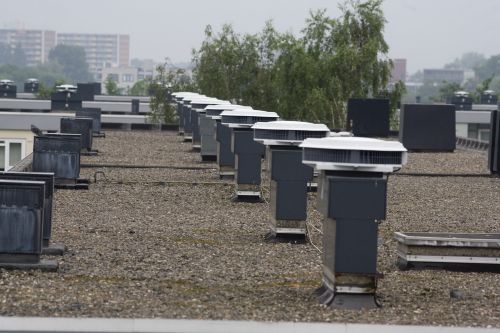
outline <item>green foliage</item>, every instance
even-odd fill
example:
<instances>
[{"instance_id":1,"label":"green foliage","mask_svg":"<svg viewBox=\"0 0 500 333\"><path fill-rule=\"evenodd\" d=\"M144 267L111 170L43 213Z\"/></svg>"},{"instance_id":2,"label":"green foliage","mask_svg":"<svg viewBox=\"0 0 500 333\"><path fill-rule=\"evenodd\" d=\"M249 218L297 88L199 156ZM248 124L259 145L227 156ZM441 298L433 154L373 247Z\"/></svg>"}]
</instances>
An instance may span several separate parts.
<instances>
[{"instance_id":1,"label":"green foliage","mask_svg":"<svg viewBox=\"0 0 500 333\"><path fill-rule=\"evenodd\" d=\"M150 84L149 80L140 80L135 83L129 91L129 95L136 96L147 96L148 94Z\"/></svg>"},{"instance_id":2,"label":"green foliage","mask_svg":"<svg viewBox=\"0 0 500 333\"><path fill-rule=\"evenodd\" d=\"M39 90L37 94L36 93L37 99L42 99L46 100L51 99L51 94L57 91L56 87L58 86L67 83L63 80L58 80L56 81L55 81L51 88L49 88L42 82L40 82L39 86Z\"/></svg>"},{"instance_id":3,"label":"green foliage","mask_svg":"<svg viewBox=\"0 0 500 333\"><path fill-rule=\"evenodd\" d=\"M491 57L487 59L484 63L476 68L475 67L475 72L478 79L482 81L488 79L493 76L500 76L500 54Z\"/></svg>"},{"instance_id":4,"label":"green foliage","mask_svg":"<svg viewBox=\"0 0 500 333\"><path fill-rule=\"evenodd\" d=\"M174 80L175 74L168 70L165 63L157 66L157 74L151 83L149 88L152 93L150 103L150 107L151 111L149 115L150 121L155 124L170 124L174 122L175 118L175 108L167 101L171 81Z\"/></svg>"},{"instance_id":5,"label":"green foliage","mask_svg":"<svg viewBox=\"0 0 500 333\"><path fill-rule=\"evenodd\" d=\"M463 54L460 58L456 58L453 62L445 65L444 68L449 69L456 69L471 70L476 68L484 64L486 60L485 56L482 54L474 52L468 52Z\"/></svg>"},{"instance_id":6,"label":"green foliage","mask_svg":"<svg viewBox=\"0 0 500 333\"><path fill-rule=\"evenodd\" d=\"M383 91L387 89L392 63L387 57L388 47L383 35L385 20L381 7L382 0L348 0L340 7L341 15L338 19L328 17L325 10L312 12L299 38L287 33L281 34L268 22L261 33L240 35L235 32L230 25L224 25L220 33L214 33L209 25L205 31L205 39L199 49L193 52L194 76L200 91L207 95L230 100L262 109L276 111L285 119L299 119L325 123L334 128L341 128L345 125L347 100L352 97L367 97L378 96Z\"/></svg>"},{"instance_id":7,"label":"green foliage","mask_svg":"<svg viewBox=\"0 0 500 333\"><path fill-rule=\"evenodd\" d=\"M460 84L451 82L443 82L439 89L439 94L435 100L437 102L447 102L453 95L456 91L460 91L464 89L462 87Z\"/></svg>"},{"instance_id":8,"label":"green foliage","mask_svg":"<svg viewBox=\"0 0 500 333\"><path fill-rule=\"evenodd\" d=\"M86 59L85 51L83 47L70 45L58 45L52 49L49 54L49 60L58 64L62 67L62 71L69 80L74 83L83 82L88 82L93 80L92 76L89 72L89 68Z\"/></svg>"},{"instance_id":9,"label":"green foliage","mask_svg":"<svg viewBox=\"0 0 500 333\"><path fill-rule=\"evenodd\" d=\"M119 89L117 84L114 79L110 76L108 76L105 81L105 88L108 95L120 95L121 93L121 89Z\"/></svg>"}]
</instances>

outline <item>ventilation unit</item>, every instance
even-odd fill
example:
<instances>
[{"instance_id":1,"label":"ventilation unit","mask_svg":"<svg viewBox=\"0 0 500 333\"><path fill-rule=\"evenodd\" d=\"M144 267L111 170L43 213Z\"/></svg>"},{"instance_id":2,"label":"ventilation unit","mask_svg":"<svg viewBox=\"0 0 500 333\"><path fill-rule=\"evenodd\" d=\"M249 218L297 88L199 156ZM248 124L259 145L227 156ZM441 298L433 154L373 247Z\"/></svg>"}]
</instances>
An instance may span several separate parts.
<instances>
[{"instance_id":1,"label":"ventilation unit","mask_svg":"<svg viewBox=\"0 0 500 333\"><path fill-rule=\"evenodd\" d=\"M81 149L83 155L96 155L97 151L92 151L93 137L92 133L93 129L93 118L61 118L60 125L61 133L76 134L80 134L81 142Z\"/></svg>"},{"instance_id":2,"label":"ventilation unit","mask_svg":"<svg viewBox=\"0 0 500 333\"><path fill-rule=\"evenodd\" d=\"M39 92L39 81L38 79L30 78L31 79L27 79L24 83L24 92L26 93L30 93L35 94Z\"/></svg>"},{"instance_id":3,"label":"ventilation unit","mask_svg":"<svg viewBox=\"0 0 500 333\"><path fill-rule=\"evenodd\" d=\"M179 134L182 135L184 134L184 125L183 104L183 100L188 96L200 96L199 94L190 92L175 92L171 94L177 110L177 116L179 120Z\"/></svg>"},{"instance_id":4,"label":"ventilation unit","mask_svg":"<svg viewBox=\"0 0 500 333\"><path fill-rule=\"evenodd\" d=\"M40 256L42 251L43 237L43 221L45 190L45 182L37 181L0 180L0 267L11 269L28 269L57 270L58 265L56 261L40 260Z\"/></svg>"},{"instance_id":5,"label":"ventilation unit","mask_svg":"<svg viewBox=\"0 0 500 333\"><path fill-rule=\"evenodd\" d=\"M0 172L0 180L10 180L33 181L41 181L45 183L45 197L43 211L43 233L42 254L53 255L63 255L65 250L65 246L58 244L50 244L52 225L53 196L54 194L54 174L52 173L17 172Z\"/></svg>"},{"instance_id":6,"label":"ventilation unit","mask_svg":"<svg viewBox=\"0 0 500 333\"><path fill-rule=\"evenodd\" d=\"M329 128L324 125L293 121L273 121L269 122L257 123L253 126L254 132L254 140L263 144L268 147L266 158L269 162L270 178L270 218L271 236L275 237L285 234L297 234L306 235L307 203L307 191L308 185L313 179L313 168L302 163L302 150L298 145L308 138L322 138L330 136Z\"/></svg>"},{"instance_id":7,"label":"ventilation unit","mask_svg":"<svg viewBox=\"0 0 500 333\"><path fill-rule=\"evenodd\" d=\"M456 91L450 100L450 104L456 105L455 106L457 111L471 111L472 109L473 100L472 97L470 97L468 92L462 91Z\"/></svg>"},{"instance_id":8,"label":"ventilation unit","mask_svg":"<svg viewBox=\"0 0 500 333\"><path fill-rule=\"evenodd\" d=\"M491 173L500 176L500 111L492 111L491 115L490 128L490 139L489 146L488 163L489 169Z\"/></svg>"},{"instance_id":9,"label":"ventilation unit","mask_svg":"<svg viewBox=\"0 0 500 333\"><path fill-rule=\"evenodd\" d=\"M236 199L255 198L260 198L261 194L261 160L265 154L265 147L254 140L253 131L251 127L258 122L263 122L274 121L278 119L278 113L247 109L236 109L232 111L225 111L221 113L222 120L221 123L231 129L231 149L235 156Z\"/></svg>"},{"instance_id":10,"label":"ventilation unit","mask_svg":"<svg viewBox=\"0 0 500 333\"><path fill-rule=\"evenodd\" d=\"M198 150L202 149L201 148L200 120L200 115L204 115L206 106L210 105L225 104L229 103L228 101L224 101L213 98L199 98L191 101L191 108L190 113L191 111L190 117L192 133L192 139L193 149Z\"/></svg>"},{"instance_id":11,"label":"ventilation unit","mask_svg":"<svg viewBox=\"0 0 500 333\"><path fill-rule=\"evenodd\" d=\"M388 137L390 128L389 120L390 110L390 104L388 99L349 99L348 103L347 118L347 127L355 136L368 137Z\"/></svg>"},{"instance_id":12,"label":"ventilation unit","mask_svg":"<svg viewBox=\"0 0 500 333\"><path fill-rule=\"evenodd\" d=\"M400 143L366 138L329 137L322 139L307 139L300 145L303 149L303 163L314 167L320 171L320 183L318 191L318 210L324 215L323 228L323 274L322 285L316 292L321 303L335 307L372 307L376 305L375 297L377 281L377 254L378 222L386 218L386 207L387 174L398 170L406 163L407 155L406 149Z\"/></svg>"},{"instance_id":13,"label":"ventilation unit","mask_svg":"<svg viewBox=\"0 0 500 333\"><path fill-rule=\"evenodd\" d=\"M102 113L100 108L82 108L82 110L80 110L76 111L75 116L78 118L90 118L93 120L92 125L92 136L95 137L105 137L105 133L101 132L102 128Z\"/></svg>"},{"instance_id":14,"label":"ventilation unit","mask_svg":"<svg viewBox=\"0 0 500 333\"><path fill-rule=\"evenodd\" d=\"M140 110L140 100L138 99L132 99L131 102L131 113L134 114L139 114Z\"/></svg>"},{"instance_id":15,"label":"ventilation unit","mask_svg":"<svg viewBox=\"0 0 500 333\"><path fill-rule=\"evenodd\" d=\"M184 139L187 142L192 141L193 137L193 134L191 118L191 101L200 98L199 95L189 95L184 97L182 101L182 124Z\"/></svg>"},{"instance_id":16,"label":"ventilation unit","mask_svg":"<svg viewBox=\"0 0 500 333\"><path fill-rule=\"evenodd\" d=\"M486 90L481 94L480 101L481 104L492 105L498 105L498 97L496 93L492 90Z\"/></svg>"},{"instance_id":17,"label":"ventilation unit","mask_svg":"<svg viewBox=\"0 0 500 333\"><path fill-rule=\"evenodd\" d=\"M17 98L17 87L13 81L9 80L0 80L0 98Z\"/></svg>"},{"instance_id":18,"label":"ventilation unit","mask_svg":"<svg viewBox=\"0 0 500 333\"><path fill-rule=\"evenodd\" d=\"M453 152L456 147L456 119L455 106L447 104L404 104L401 110L400 117L400 121L399 140L408 150L417 151Z\"/></svg>"},{"instance_id":19,"label":"ventilation unit","mask_svg":"<svg viewBox=\"0 0 500 333\"><path fill-rule=\"evenodd\" d=\"M101 87L100 83L78 83L77 86L77 92L80 94L83 101L94 101L95 97L95 95L99 95Z\"/></svg>"},{"instance_id":20,"label":"ventilation unit","mask_svg":"<svg viewBox=\"0 0 500 333\"><path fill-rule=\"evenodd\" d=\"M51 94L51 110L54 111L66 110L70 110L74 111L82 109L82 98L80 94L70 88L66 88L68 89Z\"/></svg>"},{"instance_id":21,"label":"ventilation unit","mask_svg":"<svg viewBox=\"0 0 500 333\"><path fill-rule=\"evenodd\" d=\"M33 166L32 168L34 172L50 172L55 174L55 188L83 189L88 189L88 181L79 178L80 170L80 148L81 146L79 134L66 134L56 133L54 134L48 134L44 136L35 136L34 140L33 157Z\"/></svg>"},{"instance_id":22,"label":"ventilation unit","mask_svg":"<svg viewBox=\"0 0 500 333\"><path fill-rule=\"evenodd\" d=\"M239 108L246 108L251 109L251 107L247 107L231 104L221 104L217 105L209 105L205 107L205 113L200 113L200 130L201 144L200 153L203 161L213 160L217 160L217 147L218 143L216 139L216 133L217 125L221 120L220 114L224 111L230 111ZM228 142L227 148L223 152L231 154L230 145Z\"/></svg>"}]
</instances>

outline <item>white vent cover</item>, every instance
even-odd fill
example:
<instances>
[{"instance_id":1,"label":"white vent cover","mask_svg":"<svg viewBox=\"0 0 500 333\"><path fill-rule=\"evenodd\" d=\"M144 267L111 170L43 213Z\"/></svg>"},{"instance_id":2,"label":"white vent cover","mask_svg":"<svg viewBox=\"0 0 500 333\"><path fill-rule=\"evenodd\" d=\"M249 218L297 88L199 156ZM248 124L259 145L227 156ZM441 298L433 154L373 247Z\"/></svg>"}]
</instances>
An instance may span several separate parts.
<instances>
[{"instance_id":1,"label":"white vent cover","mask_svg":"<svg viewBox=\"0 0 500 333\"><path fill-rule=\"evenodd\" d=\"M328 170L361 171L390 173L399 170L407 161L407 150L400 142L394 141L386 141L377 139L354 137L330 137L321 139L307 139L299 146L303 148L303 163L314 167L318 170Z\"/></svg>"},{"instance_id":2,"label":"white vent cover","mask_svg":"<svg viewBox=\"0 0 500 333\"><path fill-rule=\"evenodd\" d=\"M243 106L235 104L222 104L218 105L210 105L206 107L205 106L206 115L211 118L215 120L216 119L221 119L221 113L224 111L233 111L233 110L242 108L245 109L252 109L252 107L248 106Z\"/></svg>"},{"instance_id":3,"label":"white vent cover","mask_svg":"<svg viewBox=\"0 0 500 333\"><path fill-rule=\"evenodd\" d=\"M330 136L330 129L325 125L306 122L294 121L273 121L271 122L258 122L252 127L254 130L254 140L265 145L297 145L307 138L322 138Z\"/></svg>"},{"instance_id":4,"label":"white vent cover","mask_svg":"<svg viewBox=\"0 0 500 333\"><path fill-rule=\"evenodd\" d=\"M223 111L221 114L222 120L222 124L227 125L232 128L251 128L255 123L260 122L265 122L278 120L279 117L277 113L258 110L238 108L232 111Z\"/></svg>"},{"instance_id":5,"label":"white vent cover","mask_svg":"<svg viewBox=\"0 0 500 333\"><path fill-rule=\"evenodd\" d=\"M330 133L330 137L351 137L354 135L350 132L342 131L340 132L332 132Z\"/></svg>"},{"instance_id":6,"label":"white vent cover","mask_svg":"<svg viewBox=\"0 0 500 333\"><path fill-rule=\"evenodd\" d=\"M0 84L12 85L15 83L11 80L0 80Z\"/></svg>"},{"instance_id":7,"label":"white vent cover","mask_svg":"<svg viewBox=\"0 0 500 333\"><path fill-rule=\"evenodd\" d=\"M205 113L205 107L209 105L226 104L230 103L229 102L224 100L220 100L215 98L203 98L197 99L199 98L195 99L192 99L190 103L193 110L197 111L199 113Z\"/></svg>"}]
</instances>

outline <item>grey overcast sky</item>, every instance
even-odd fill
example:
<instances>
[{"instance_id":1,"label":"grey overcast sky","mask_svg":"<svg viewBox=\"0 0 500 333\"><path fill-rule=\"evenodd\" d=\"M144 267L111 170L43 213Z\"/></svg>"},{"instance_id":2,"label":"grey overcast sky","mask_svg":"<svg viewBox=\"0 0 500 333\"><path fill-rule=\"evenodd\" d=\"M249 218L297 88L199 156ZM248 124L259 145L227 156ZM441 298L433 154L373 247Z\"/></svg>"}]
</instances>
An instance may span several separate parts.
<instances>
[{"instance_id":1,"label":"grey overcast sky","mask_svg":"<svg viewBox=\"0 0 500 333\"><path fill-rule=\"evenodd\" d=\"M223 23L232 23L236 31L254 33L260 31L266 20L272 19L278 30L300 33L310 9L326 8L329 15L335 17L339 15L338 0L257 0L247 1L225 0L93 0L76 1L49 0L2 0L0 15L0 28L48 29L62 32L117 33L131 35L131 57L150 58L160 61L166 56L176 63L190 60L192 48L200 46L206 24L211 24L217 31ZM480 52L488 56L500 53L500 45L497 32L498 17L500 17L500 0L385 0L384 8L387 24L385 34L390 47L390 56L396 58L407 58L409 73L424 68L434 68L439 67L468 51Z\"/></svg>"}]
</instances>

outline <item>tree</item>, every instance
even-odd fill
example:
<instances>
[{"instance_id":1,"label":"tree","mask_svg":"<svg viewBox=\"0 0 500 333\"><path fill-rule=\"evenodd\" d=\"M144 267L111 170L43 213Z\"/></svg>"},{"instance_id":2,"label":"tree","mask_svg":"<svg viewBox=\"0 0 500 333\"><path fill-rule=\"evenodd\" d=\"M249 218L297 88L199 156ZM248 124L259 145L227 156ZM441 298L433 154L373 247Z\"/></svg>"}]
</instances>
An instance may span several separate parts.
<instances>
[{"instance_id":1,"label":"tree","mask_svg":"<svg viewBox=\"0 0 500 333\"><path fill-rule=\"evenodd\" d=\"M112 77L113 76L109 75L108 76L105 81L105 88L108 95L118 95L120 94L120 90L116 82Z\"/></svg>"},{"instance_id":2,"label":"tree","mask_svg":"<svg viewBox=\"0 0 500 333\"><path fill-rule=\"evenodd\" d=\"M69 80L74 83L92 81L93 77L89 72L89 68L86 59L85 51L81 46L66 45L62 44L55 47L49 52L49 60L58 64L62 67L62 71Z\"/></svg>"},{"instance_id":3,"label":"tree","mask_svg":"<svg viewBox=\"0 0 500 333\"><path fill-rule=\"evenodd\" d=\"M438 101L443 102L448 102L449 99L453 96L456 91L460 91L464 89L462 87L460 84L452 82L442 82L444 83L440 86L439 91Z\"/></svg>"},{"instance_id":4,"label":"tree","mask_svg":"<svg viewBox=\"0 0 500 333\"><path fill-rule=\"evenodd\" d=\"M485 80L493 76L500 76L500 55L496 55L489 58L481 65L476 68L475 71L477 78L481 81Z\"/></svg>"},{"instance_id":5,"label":"tree","mask_svg":"<svg viewBox=\"0 0 500 333\"><path fill-rule=\"evenodd\" d=\"M136 96L147 96L150 84L151 83L147 80L139 80L141 81L137 81L132 87L129 92L129 95Z\"/></svg>"},{"instance_id":6,"label":"tree","mask_svg":"<svg viewBox=\"0 0 500 333\"><path fill-rule=\"evenodd\" d=\"M150 121L155 124L169 124L174 122L175 116L175 109L168 101L168 95L170 86L169 82L172 78L171 73L167 69L166 63L156 66L157 74L150 85L150 89L152 93L150 104L151 111L149 115Z\"/></svg>"},{"instance_id":7,"label":"tree","mask_svg":"<svg viewBox=\"0 0 500 333\"><path fill-rule=\"evenodd\" d=\"M453 62L445 65L444 68L449 69L454 69L471 70L477 67L482 65L486 60L485 56L482 54L474 52L468 52L463 54L460 58L456 58Z\"/></svg>"}]
</instances>

